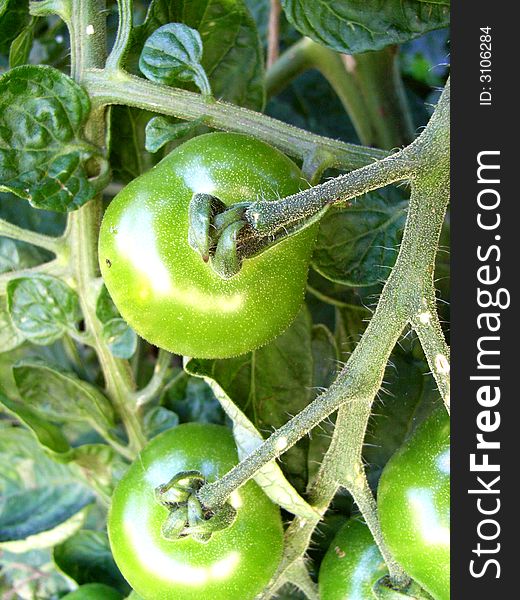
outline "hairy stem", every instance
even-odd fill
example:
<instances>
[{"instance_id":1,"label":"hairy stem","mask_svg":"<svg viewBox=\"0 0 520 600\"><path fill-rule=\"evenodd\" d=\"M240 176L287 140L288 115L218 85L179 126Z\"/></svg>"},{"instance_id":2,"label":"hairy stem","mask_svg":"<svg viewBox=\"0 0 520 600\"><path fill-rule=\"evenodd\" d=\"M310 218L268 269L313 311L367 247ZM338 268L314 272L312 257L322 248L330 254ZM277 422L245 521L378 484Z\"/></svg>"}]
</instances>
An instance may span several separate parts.
<instances>
[{"instance_id":1,"label":"hairy stem","mask_svg":"<svg viewBox=\"0 0 520 600\"><path fill-rule=\"evenodd\" d=\"M63 237L55 237L49 236L30 230L19 227L5 220L0 218L0 236L4 236L10 238L25 242L50 251L57 256L66 254L67 246Z\"/></svg>"},{"instance_id":2,"label":"hairy stem","mask_svg":"<svg viewBox=\"0 0 520 600\"><path fill-rule=\"evenodd\" d=\"M398 47L390 46L378 51L353 55L342 55L341 59L358 92L364 111L364 120L370 124L369 137L361 141L368 145L376 145L386 149L390 149L408 144L414 139L414 127L400 72L398 61Z\"/></svg>"},{"instance_id":3,"label":"hairy stem","mask_svg":"<svg viewBox=\"0 0 520 600\"><path fill-rule=\"evenodd\" d=\"M128 363L115 358L110 351L102 336L102 326L95 313L97 286L92 284L98 277L97 250L97 241L103 200L99 196L70 215L71 230L69 238L74 272L87 332L91 337L104 375L107 392L124 424L129 440L131 452L137 452L146 442L139 420L133 410L132 393L134 385ZM86 69L101 66L105 58L105 0L86 2L74 0L71 21L72 70L73 76L82 82ZM85 133L88 139L100 147L104 147L105 133L105 123L104 112L100 110L93 110L85 128Z\"/></svg>"},{"instance_id":4,"label":"hairy stem","mask_svg":"<svg viewBox=\"0 0 520 600\"><path fill-rule=\"evenodd\" d=\"M5 295L9 281L19 278L32 276L36 274L42 274L51 275L57 277L66 278L70 276L69 269L66 263L60 259L55 259L34 267L0 274L0 295Z\"/></svg>"},{"instance_id":5,"label":"hairy stem","mask_svg":"<svg viewBox=\"0 0 520 600\"><path fill-rule=\"evenodd\" d=\"M274 433L242 462L217 481L203 486L199 492L199 499L208 507L220 506L231 492L250 478L267 462L277 457L337 408L341 407L332 444L328 451L312 491L312 504L323 513L339 485L346 487L353 495L386 559L396 585L404 583L406 578L385 548L378 524L374 502L367 484L362 461L362 449L365 432L373 401L380 387L389 356L403 330L422 310L425 293L431 288L437 246L447 205L447 194L438 192L445 189L449 159L446 150L449 146L449 81L435 113L424 133L410 148L410 155L415 156L414 167L410 174L413 188L405 231L396 264L385 285L375 313L358 345L331 387L285 425ZM281 568L283 572L304 555L316 523L306 523L296 518L287 533L287 548ZM372 182L366 181L368 188Z\"/></svg>"},{"instance_id":6,"label":"hairy stem","mask_svg":"<svg viewBox=\"0 0 520 600\"><path fill-rule=\"evenodd\" d=\"M113 47L106 61L105 68L108 70L117 70L123 67L126 54L131 35L133 19L133 0L118 0L119 20L117 34Z\"/></svg>"},{"instance_id":7,"label":"hairy stem","mask_svg":"<svg viewBox=\"0 0 520 600\"><path fill-rule=\"evenodd\" d=\"M329 154L331 158L330 165L346 170L351 170L369 164L388 155L385 151L342 142L314 134L256 112L230 104L205 98L198 94L153 83L120 71L116 72L107 72L100 69L91 69L83 75L82 80L95 104L100 105L122 104L188 120L202 119L203 124L213 128L242 133L261 139L279 148L286 153L304 160L318 151Z\"/></svg>"}]
</instances>

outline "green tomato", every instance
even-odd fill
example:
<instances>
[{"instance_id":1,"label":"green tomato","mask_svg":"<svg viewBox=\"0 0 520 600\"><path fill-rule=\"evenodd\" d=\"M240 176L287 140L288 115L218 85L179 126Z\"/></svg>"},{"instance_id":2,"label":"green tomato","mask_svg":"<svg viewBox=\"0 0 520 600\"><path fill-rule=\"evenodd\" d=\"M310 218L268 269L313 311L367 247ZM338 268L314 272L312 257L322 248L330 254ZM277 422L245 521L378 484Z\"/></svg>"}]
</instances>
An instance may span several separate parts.
<instances>
[{"instance_id":1,"label":"green tomato","mask_svg":"<svg viewBox=\"0 0 520 600\"><path fill-rule=\"evenodd\" d=\"M319 590L321 600L367 600L375 597L372 592L373 585L382 577L389 573L385 563L368 527L360 521L354 520L348 520L341 528L336 535L322 561L319 574Z\"/></svg>"},{"instance_id":2,"label":"green tomato","mask_svg":"<svg viewBox=\"0 0 520 600\"><path fill-rule=\"evenodd\" d=\"M97 583L81 585L77 590L65 595L61 600L123 600L123 595L113 588L103 584Z\"/></svg>"},{"instance_id":3,"label":"green tomato","mask_svg":"<svg viewBox=\"0 0 520 600\"><path fill-rule=\"evenodd\" d=\"M230 496L230 502L237 510L236 519L230 527L215 533L206 544L189 537L169 541L160 532L169 511L155 500L154 491L156 487L167 482L178 472L189 470L199 470L210 482L221 477L237 463L237 454L232 434L223 426L192 423L178 426L159 435L149 443L118 484L114 492L108 522L109 539L115 560L125 578L138 594L146 600L250 600L263 590L275 572L281 559L283 544L283 530L278 507L272 503L254 481L249 481Z\"/></svg>"},{"instance_id":4,"label":"green tomato","mask_svg":"<svg viewBox=\"0 0 520 600\"><path fill-rule=\"evenodd\" d=\"M399 449L385 466L378 487L378 510L384 539L390 550L408 574L437 600L449 600L450 594L450 432L449 419L444 409L434 412L425 422L420 425L410 439Z\"/></svg>"},{"instance_id":5,"label":"green tomato","mask_svg":"<svg viewBox=\"0 0 520 600\"><path fill-rule=\"evenodd\" d=\"M253 258L245 260L239 274L224 281L188 244L188 209L193 193L207 193L217 197L227 205L247 200L270 199L286 196L308 187L296 165L277 150L262 142L243 135L230 133L212 133L197 137L179 146L151 170L134 180L113 199L104 216L99 239L99 260L104 281L123 318L144 338L155 345L175 353L203 358L228 357L247 352L268 342L285 330L293 320L301 306L317 225L313 225Z\"/></svg>"}]
</instances>

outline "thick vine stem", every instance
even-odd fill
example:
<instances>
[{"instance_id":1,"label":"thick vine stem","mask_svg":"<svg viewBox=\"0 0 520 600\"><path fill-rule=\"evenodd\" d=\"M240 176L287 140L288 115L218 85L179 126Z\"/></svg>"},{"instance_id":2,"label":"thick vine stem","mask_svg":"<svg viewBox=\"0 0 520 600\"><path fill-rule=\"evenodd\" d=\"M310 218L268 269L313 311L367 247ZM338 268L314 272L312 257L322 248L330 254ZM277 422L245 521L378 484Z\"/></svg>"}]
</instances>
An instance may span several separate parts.
<instances>
[{"instance_id":1,"label":"thick vine stem","mask_svg":"<svg viewBox=\"0 0 520 600\"><path fill-rule=\"evenodd\" d=\"M268 37L267 60L267 67L271 66L276 60L278 58L279 50L280 19L281 11L281 7L280 0L270 0L270 8L268 26Z\"/></svg>"},{"instance_id":2,"label":"thick vine stem","mask_svg":"<svg viewBox=\"0 0 520 600\"><path fill-rule=\"evenodd\" d=\"M399 254L395 266L386 283L374 315L355 350L331 387L286 424L276 431L259 447L218 481L203 486L199 492L200 501L210 509L224 503L231 492L253 476L264 464L277 457L341 405L361 405L365 415L370 413L373 400L380 387L389 356L404 328L421 310L425 291L431 287L437 247L448 199L446 194L438 194L438 185L444 185L448 168L450 87L448 82L438 106L428 126L420 137L409 147L411 155L417 157L410 175L414 183L420 182L411 197L408 217ZM350 466L353 470L343 483L351 486L360 501L364 485L352 485L352 477L358 475L362 466L359 458ZM376 515L365 495L361 503L369 515ZM358 452L360 457L363 436L358 436ZM373 181L365 181L365 187L369 188ZM372 528L377 531L375 519ZM416 193L421 190L429 193Z\"/></svg>"},{"instance_id":3,"label":"thick vine stem","mask_svg":"<svg viewBox=\"0 0 520 600\"><path fill-rule=\"evenodd\" d=\"M102 326L95 313L97 286L92 284L98 278L97 251L97 240L103 200L99 196L69 215L70 231L68 238L71 253L73 269L87 332L91 337L95 349L104 375L107 392L124 424L129 440L130 452L135 453L143 447L146 441L140 422L134 411L132 396L134 385L129 365L124 361L114 358L102 336ZM82 81L87 68L101 67L106 55L105 42L106 38L104 0L85 2L81 0L72 0L72 12L70 24L70 31L72 55L71 68L72 74L75 80ZM85 127L86 137L100 147L104 147L105 135L105 121L103 111L93 110Z\"/></svg>"},{"instance_id":4,"label":"thick vine stem","mask_svg":"<svg viewBox=\"0 0 520 600\"><path fill-rule=\"evenodd\" d=\"M303 160L318 149L329 154L331 158L331 166L346 170L358 168L388 156L388 152L338 141L311 133L254 111L223 102L206 99L198 94L153 83L121 71L111 72L93 68L86 71L82 76L82 81L94 103L103 106L115 104L121 104L189 120L201 119L204 124L213 128L247 134L270 143L289 155L297 157Z\"/></svg>"},{"instance_id":5,"label":"thick vine stem","mask_svg":"<svg viewBox=\"0 0 520 600\"><path fill-rule=\"evenodd\" d=\"M430 129L417 143L429 149L431 158L414 181L410 214L400 254L394 270L387 283L378 307L388 295L388 290L401 280L416 299L409 302L409 321L417 330L429 359L438 357L437 348L445 357L449 351L443 337L437 315L433 282L433 269L436 249L448 198L449 157L445 150L449 149L449 81L442 102L431 122ZM309 494L310 504L323 514L340 485L350 490L385 557L394 582L405 583L405 579L386 549L382 540L372 495L366 484L362 459L362 447L367 419L371 409L371 401L343 405L338 412L333 438ZM276 576L269 586L267 596L283 582L292 565L303 559L318 521L304 521L296 517L286 531L285 553ZM444 397L443 383L449 388L449 372L444 368L445 381L439 382L439 388ZM426 253L425 262L414 259L419 256L421 243ZM413 293L414 282L418 273L421 283ZM370 324L379 318L377 310ZM342 377L350 362L338 377ZM437 358L437 366L444 363ZM368 329L362 341L367 339ZM431 343L432 351L427 350Z\"/></svg>"},{"instance_id":6,"label":"thick vine stem","mask_svg":"<svg viewBox=\"0 0 520 600\"><path fill-rule=\"evenodd\" d=\"M321 184L276 201L263 200L251 203L245 212L245 219L259 237L273 237L279 232L293 229L298 223L306 223L315 215L319 213L332 204L342 202L346 202L362 194L408 178L412 176L416 167L413 155L406 149L380 161L329 180Z\"/></svg>"}]
</instances>

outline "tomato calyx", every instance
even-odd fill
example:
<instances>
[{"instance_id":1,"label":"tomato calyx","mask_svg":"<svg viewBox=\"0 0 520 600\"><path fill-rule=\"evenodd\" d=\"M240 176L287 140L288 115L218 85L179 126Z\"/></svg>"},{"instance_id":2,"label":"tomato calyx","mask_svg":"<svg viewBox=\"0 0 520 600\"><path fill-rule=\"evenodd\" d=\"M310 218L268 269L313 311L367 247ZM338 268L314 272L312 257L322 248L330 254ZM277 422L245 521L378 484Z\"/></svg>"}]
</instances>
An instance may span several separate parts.
<instances>
[{"instance_id":1,"label":"tomato calyx","mask_svg":"<svg viewBox=\"0 0 520 600\"><path fill-rule=\"evenodd\" d=\"M172 541L181 538L190 537L199 542L206 543L215 532L224 530L232 525L236 517L236 510L228 503L215 510L210 510L204 507L198 498L196 494L207 481L199 471L182 471L174 476L170 481L157 487L155 493L156 501L168 509L169 513L162 527L162 535L167 539Z\"/></svg>"},{"instance_id":2,"label":"tomato calyx","mask_svg":"<svg viewBox=\"0 0 520 600\"><path fill-rule=\"evenodd\" d=\"M189 207L189 218L188 243L201 257L204 262L209 262L213 270L223 279L228 279L239 273L244 258L249 258L257 253L254 249L256 239L247 223L244 216L249 203L237 203L228 208L219 198L203 193L195 193L192 197Z\"/></svg>"},{"instance_id":3,"label":"tomato calyx","mask_svg":"<svg viewBox=\"0 0 520 600\"><path fill-rule=\"evenodd\" d=\"M250 221L249 210L255 203L242 202L227 206L218 198L205 193L195 193L192 197L189 207L189 218L188 243L201 257L204 262L208 262L215 273L224 279L229 279L237 274L242 267L243 260L255 257L308 225L301 222L292 228L282 227L274 233L259 230Z\"/></svg>"},{"instance_id":4,"label":"tomato calyx","mask_svg":"<svg viewBox=\"0 0 520 600\"><path fill-rule=\"evenodd\" d=\"M385 576L376 581L372 589L374 596L379 600L403 600L407 599L420 600L433 600L431 595L421 588L416 582L412 581L403 588L396 588L392 583L388 575Z\"/></svg>"}]
</instances>

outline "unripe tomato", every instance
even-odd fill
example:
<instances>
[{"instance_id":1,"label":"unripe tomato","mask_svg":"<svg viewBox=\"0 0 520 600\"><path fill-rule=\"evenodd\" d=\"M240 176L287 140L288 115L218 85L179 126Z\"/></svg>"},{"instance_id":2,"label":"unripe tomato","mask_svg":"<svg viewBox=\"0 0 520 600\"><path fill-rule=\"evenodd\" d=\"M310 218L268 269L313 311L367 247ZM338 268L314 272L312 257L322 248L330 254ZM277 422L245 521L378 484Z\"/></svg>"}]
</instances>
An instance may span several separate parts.
<instances>
[{"instance_id":1,"label":"unripe tomato","mask_svg":"<svg viewBox=\"0 0 520 600\"><path fill-rule=\"evenodd\" d=\"M154 491L157 486L167 483L177 473L188 470L200 471L210 482L222 476L237 463L237 453L232 435L227 428L215 425L192 423L178 426L155 437L145 448L118 484L114 492L108 522L109 539L115 560L125 578L143 600L251 600L262 591L274 574L281 559L283 544L283 530L278 507L272 503L254 481L249 481L232 494L230 501L237 511L236 519L230 527L215 533L206 544L187 537L171 541L162 535L161 528L168 515L168 510L156 500Z\"/></svg>"},{"instance_id":2,"label":"unripe tomato","mask_svg":"<svg viewBox=\"0 0 520 600\"><path fill-rule=\"evenodd\" d=\"M385 466L378 487L378 509L384 539L390 550L406 572L437 600L449 600L450 594L450 430L449 419L444 409L435 412L421 425L407 442L399 449Z\"/></svg>"},{"instance_id":3,"label":"unripe tomato","mask_svg":"<svg viewBox=\"0 0 520 600\"><path fill-rule=\"evenodd\" d=\"M230 279L222 279L188 244L188 209L193 193L206 193L217 197L228 205L247 200L276 199L299 191L307 186L298 167L279 151L263 142L235 133L212 133L197 137L179 146L151 170L131 182L113 199L104 216L99 239L99 260L104 281L123 318L144 338L155 345L175 353L203 358L227 357L247 352L270 341L289 326L302 304L308 268L316 232L315 224L253 258L245 260L239 273Z\"/></svg>"},{"instance_id":4,"label":"unripe tomato","mask_svg":"<svg viewBox=\"0 0 520 600\"><path fill-rule=\"evenodd\" d=\"M375 597L372 592L373 585L380 579L389 573L385 563L368 527L360 521L354 520L348 520L340 529L333 540L321 564L319 575L319 590L321 600L368 600Z\"/></svg>"}]
</instances>

